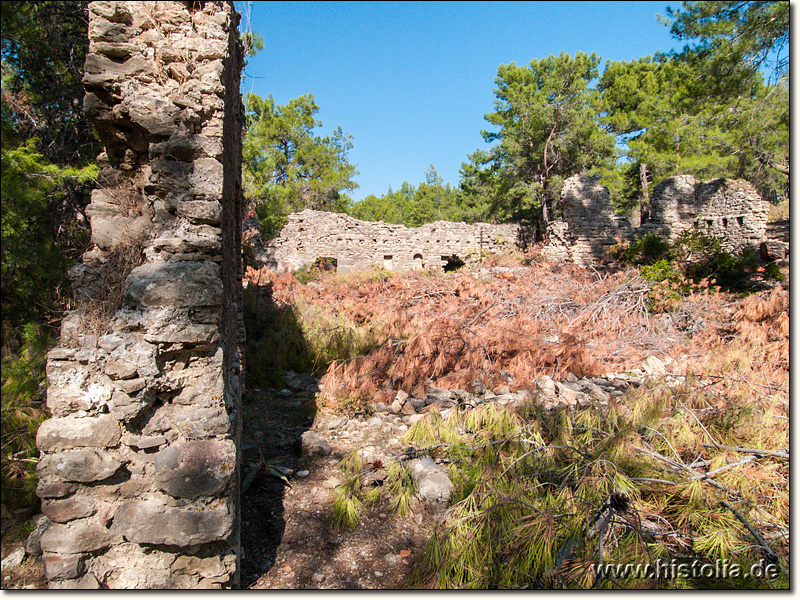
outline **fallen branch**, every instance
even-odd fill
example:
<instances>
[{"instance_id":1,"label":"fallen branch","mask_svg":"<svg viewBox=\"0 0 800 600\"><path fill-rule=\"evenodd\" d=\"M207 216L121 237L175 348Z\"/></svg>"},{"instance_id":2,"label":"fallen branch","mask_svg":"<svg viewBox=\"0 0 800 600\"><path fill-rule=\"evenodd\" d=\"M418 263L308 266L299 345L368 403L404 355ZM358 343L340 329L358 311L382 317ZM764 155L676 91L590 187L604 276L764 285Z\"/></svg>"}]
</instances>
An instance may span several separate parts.
<instances>
[{"instance_id":1,"label":"fallen branch","mask_svg":"<svg viewBox=\"0 0 800 600\"><path fill-rule=\"evenodd\" d=\"M746 379L740 378L736 378L706 374L692 374L690 375L674 373L665 373L665 375L676 377L681 377L685 379L690 377L702 379L705 378L709 378L745 383L749 385L753 385L772 390L780 391L789 394L788 390L780 387L752 382Z\"/></svg>"},{"instance_id":2,"label":"fallen branch","mask_svg":"<svg viewBox=\"0 0 800 600\"><path fill-rule=\"evenodd\" d=\"M682 403L676 400L681 407L689 413L703 430L716 448L720 448L719 444L716 441L700 420L694 413L694 412L687 407ZM674 396L674 390L673 393Z\"/></svg>"},{"instance_id":3,"label":"fallen branch","mask_svg":"<svg viewBox=\"0 0 800 600\"><path fill-rule=\"evenodd\" d=\"M711 484L727 493L735 494L739 495L735 491L728 488L706 475L702 474L691 468L667 458L654 451L638 447L634 447L635 450L653 457L671 466L676 470L686 470L696 476L700 476L698 479L702 481L706 481Z\"/></svg>"},{"instance_id":4,"label":"fallen branch","mask_svg":"<svg viewBox=\"0 0 800 600\"><path fill-rule=\"evenodd\" d=\"M750 454L754 454L765 457L770 457L789 458L789 452L780 450L774 451L759 449L735 447L721 445L717 446L713 446L702 442L702 447L711 448L717 447L726 450Z\"/></svg>"},{"instance_id":5,"label":"fallen branch","mask_svg":"<svg viewBox=\"0 0 800 600\"><path fill-rule=\"evenodd\" d=\"M469 330L469 326L473 325L481 316L496 305L496 303L486 307L479 312L465 325L462 325Z\"/></svg>"},{"instance_id":6,"label":"fallen branch","mask_svg":"<svg viewBox=\"0 0 800 600\"><path fill-rule=\"evenodd\" d=\"M761 547L766 551L768 560L777 564L783 574L783 569L777 555L773 552L771 548L763 538L732 505L723 500L720 505L730 510L747 529Z\"/></svg>"},{"instance_id":7,"label":"fallen branch","mask_svg":"<svg viewBox=\"0 0 800 600\"><path fill-rule=\"evenodd\" d=\"M706 479L714 475L729 469L758 460L761 457L757 455L752 455L740 461L722 466L707 473L694 476L689 479L691 480Z\"/></svg>"}]
</instances>

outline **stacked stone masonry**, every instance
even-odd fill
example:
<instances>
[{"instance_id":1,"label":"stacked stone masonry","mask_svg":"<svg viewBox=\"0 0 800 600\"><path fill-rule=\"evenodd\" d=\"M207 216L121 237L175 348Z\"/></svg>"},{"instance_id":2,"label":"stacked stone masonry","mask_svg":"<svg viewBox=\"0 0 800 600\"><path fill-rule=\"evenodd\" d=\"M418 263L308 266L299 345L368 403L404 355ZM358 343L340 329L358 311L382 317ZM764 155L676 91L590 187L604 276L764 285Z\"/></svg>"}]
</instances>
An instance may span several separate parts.
<instances>
[{"instance_id":1,"label":"stacked stone masonry","mask_svg":"<svg viewBox=\"0 0 800 600\"><path fill-rule=\"evenodd\" d=\"M292 270L309 265L322 258L335 259L337 270L342 272L365 269L375 265L391 271L438 270L466 262L472 257L479 257L483 253L492 253L515 247L519 244L520 227L514 224L494 225L483 223L471 224L439 221L411 229L402 225L361 221L343 214L305 210L290 216L279 237L267 244L261 260L266 266L279 271Z\"/></svg>"},{"instance_id":2,"label":"stacked stone masonry","mask_svg":"<svg viewBox=\"0 0 800 600\"><path fill-rule=\"evenodd\" d=\"M53 415L38 430L40 495L44 515L52 522L41 538L45 573L52 588L208 588L236 586L239 555L238 447L242 383L241 258L241 146L242 108L238 88L242 62L237 30L238 17L231 2L97 2L89 4L90 50L85 63L85 108L103 143L97 189L88 208L94 247L70 273L79 307L63 321L60 344L48 354L48 406ZM123 274L130 270L119 293L120 301L109 313L96 310L112 302L110 280Z\"/></svg>"},{"instance_id":3,"label":"stacked stone masonry","mask_svg":"<svg viewBox=\"0 0 800 600\"><path fill-rule=\"evenodd\" d=\"M765 238L769 206L749 183L742 181L719 179L698 183L692 175L682 175L664 179L652 192L650 218L638 228L632 227L628 219L614 213L608 190L599 184L596 178L575 176L566 180L562 194L563 220L551 222L548 226L548 242L544 249L544 255L551 260L588 265L595 264L604 258L607 247L621 240L632 240L651 232L673 241L685 231L693 229L720 239L723 249L734 252L747 247L755 250Z\"/></svg>"}]
</instances>

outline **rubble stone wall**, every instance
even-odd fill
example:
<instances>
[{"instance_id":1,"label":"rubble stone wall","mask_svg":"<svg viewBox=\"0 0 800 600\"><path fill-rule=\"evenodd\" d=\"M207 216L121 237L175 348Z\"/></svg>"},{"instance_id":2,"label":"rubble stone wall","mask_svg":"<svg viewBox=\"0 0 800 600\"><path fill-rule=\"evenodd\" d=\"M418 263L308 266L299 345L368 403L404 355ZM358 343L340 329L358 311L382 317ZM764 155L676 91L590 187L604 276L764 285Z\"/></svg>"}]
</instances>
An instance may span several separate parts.
<instances>
[{"instance_id":1,"label":"rubble stone wall","mask_svg":"<svg viewBox=\"0 0 800 600\"><path fill-rule=\"evenodd\" d=\"M573 176L566 181L562 194L563 219L548 224L548 241L543 254L550 260L588 265L597 263L604 257L608 246L615 243L615 238L631 240L652 232L673 241L683 232L694 228L720 239L723 249L734 252L747 247L756 249L765 238L769 207L752 185L744 181L719 179L698 183L692 175L682 175L664 179L652 192L650 218L638 228L632 227L628 219L614 213L608 190L592 177Z\"/></svg>"},{"instance_id":2,"label":"rubble stone wall","mask_svg":"<svg viewBox=\"0 0 800 600\"><path fill-rule=\"evenodd\" d=\"M354 269L364 269L376 264L391 271L405 271L429 269L441 269L453 261L453 257L465 262L471 256L502 251L519 243L519 226L514 224L494 225L483 223L471 224L439 221L411 229L403 225L361 221L344 214L306 210L289 215L287 224L278 237L267 244L261 260L269 267L280 271L293 270L313 263L320 258L336 258L337 270L344 272Z\"/></svg>"},{"instance_id":3,"label":"rubble stone wall","mask_svg":"<svg viewBox=\"0 0 800 600\"><path fill-rule=\"evenodd\" d=\"M238 17L231 2L97 1L89 5L90 50L85 63L85 111L95 125L105 150L98 156L99 180L88 209L94 246L70 273L78 306L63 322L59 345L49 353L47 404L53 416L41 425L38 434L41 511L52 523L41 537L45 573L52 588L193 588L235 587L238 583L239 532L238 453L242 385L241 252L241 130L243 111L238 90L242 61L237 32Z\"/></svg>"}]
</instances>

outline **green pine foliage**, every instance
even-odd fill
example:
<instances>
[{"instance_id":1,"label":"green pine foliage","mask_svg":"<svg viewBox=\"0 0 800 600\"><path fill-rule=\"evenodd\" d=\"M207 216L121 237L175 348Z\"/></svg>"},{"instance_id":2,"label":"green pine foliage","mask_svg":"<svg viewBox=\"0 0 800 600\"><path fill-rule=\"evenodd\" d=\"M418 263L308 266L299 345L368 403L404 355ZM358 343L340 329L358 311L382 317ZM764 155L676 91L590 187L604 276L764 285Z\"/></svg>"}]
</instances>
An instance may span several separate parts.
<instances>
[{"instance_id":1,"label":"green pine foliage","mask_svg":"<svg viewBox=\"0 0 800 600\"><path fill-rule=\"evenodd\" d=\"M277 236L285 223L288 213L309 209L344 212L351 202L346 192L358 186L352 179L357 173L356 167L349 162L348 153L352 146L352 137L339 127L329 136L320 137L313 130L323 124L314 117L320 111L313 95L307 94L291 100L284 106L277 105L271 96L264 99L252 93L246 96L246 132L243 144L243 176L246 198L254 205L267 240Z\"/></svg>"},{"instance_id":2,"label":"green pine foliage","mask_svg":"<svg viewBox=\"0 0 800 600\"><path fill-rule=\"evenodd\" d=\"M30 323L21 328L22 347L15 353L2 359L2 386L1 390L2 416L0 423L2 430L2 449L0 454L2 481L1 487L3 514L15 509L28 507L36 502L35 490L37 482L36 469L37 452L35 441L36 433L40 424L48 415L45 405L46 378L45 374L46 354L55 344L55 338L52 331L34 323Z\"/></svg>"},{"instance_id":3,"label":"green pine foliage","mask_svg":"<svg viewBox=\"0 0 800 600\"><path fill-rule=\"evenodd\" d=\"M765 487L743 471L730 468L714 476L717 486L692 475L698 467L669 467L673 465L690 465L702 455L710 470L733 462L724 448L712 449L700 445L710 435L723 447L749 447L761 434L758 428L768 426L774 436L768 447L780 448L788 442L788 429L759 413L745 410L747 402L729 407L724 422L708 416L695 420L707 397L689 386L670 389L655 383L605 407L565 408L554 412L541 409L535 401L516 410L489 404L459 414L454 410L445 421L434 411L409 429L405 439L450 465L449 475L455 486L450 510L422 552L408 587L503 589L588 589L703 587L785 587L789 582L785 574L776 580L706 580L701 577L666 579L662 577L607 577L598 575L592 566L602 563L655 565L657 560L735 561L748 568L765 556L735 515L720 504L727 499L738 511L771 522L788 523L788 488L778 493L783 500L764 512ZM773 466L760 470L763 478L774 469L786 470L785 459L777 459ZM388 479L393 482L403 470L395 469Z\"/></svg>"},{"instance_id":4,"label":"green pine foliage","mask_svg":"<svg viewBox=\"0 0 800 600\"><path fill-rule=\"evenodd\" d=\"M380 221L414 227L439 220L473 223L490 220L487 203L475 202L472 196L443 183L434 166L430 165L426 173L426 180L417 187L405 181L398 191L391 190L379 197L372 194L355 203L349 208L348 213L357 219L369 221Z\"/></svg>"}]
</instances>

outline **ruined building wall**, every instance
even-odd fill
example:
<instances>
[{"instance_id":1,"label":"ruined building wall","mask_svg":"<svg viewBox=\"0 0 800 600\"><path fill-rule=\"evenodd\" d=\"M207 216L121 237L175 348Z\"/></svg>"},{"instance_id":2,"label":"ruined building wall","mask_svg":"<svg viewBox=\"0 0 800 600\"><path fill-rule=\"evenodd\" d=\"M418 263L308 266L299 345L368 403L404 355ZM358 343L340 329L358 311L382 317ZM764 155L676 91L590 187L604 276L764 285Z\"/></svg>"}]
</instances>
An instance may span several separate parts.
<instances>
[{"instance_id":1,"label":"ruined building wall","mask_svg":"<svg viewBox=\"0 0 800 600\"><path fill-rule=\"evenodd\" d=\"M753 186L746 181L718 179L697 183L693 175L682 175L663 180L654 188L650 217L642 227L642 232L652 232L674 240L684 231L697 227L700 231L719 238L725 250L736 251L745 247L756 248L765 238L770 203L763 200Z\"/></svg>"},{"instance_id":2,"label":"ruined building wall","mask_svg":"<svg viewBox=\"0 0 800 600\"><path fill-rule=\"evenodd\" d=\"M42 424L37 435L42 512L53 522L41 538L45 571L51 588L200 588L236 586L239 549L238 451L242 370L241 283L241 101L238 92L241 63L236 14L231 2L95 2L89 5L90 50L85 63L85 111L95 125L105 150L98 158L99 180L88 209L94 247L70 273L79 307L63 321L60 343L48 356L48 405L53 417Z\"/></svg>"},{"instance_id":3,"label":"ruined building wall","mask_svg":"<svg viewBox=\"0 0 800 600\"><path fill-rule=\"evenodd\" d=\"M615 215L608 190L592 177L573 176L566 181L562 192L563 220L551 222L548 226L548 242L543 251L547 259L587 265L596 263L605 256L606 247L615 243L615 238L631 240L651 232L674 241L683 232L694 228L720 239L723 249L734 252L746 247L756 249L765 238L769 207L752 185L744 181L719 179L698 183L692 175L682 175L664 179L652 192L650 217L641 227L633 228L627 218Z\"/></svg>"},{"instance_id":4,"label":"ruined building wall","mask_svg":"<svg viewBox=\"0 0 800 600\"><path fill-rule=\"evenodd\" d=\"M562 192L562 206L563 220L550 222L548 229L548 238L550 242L544 251L545 256L552 260L582 264L593 264L603 258L606 245L615 244L615 237L626 238L632 228L627 218L615 214L608 189L598 183L597 179L592 177L570 177L564 184Z\"/></svg>"},{"instance_id":5,"label":"ruined building wall","mask_svg":"<svg viewBox=\"0 0 800 600\"><path fill-rule=\"evenodd\" d=\"M352 269L364 269L376 264L392 271L404 271L443 268L452 255L465 262L471 253L498 252L517 245L519 241L519 226L514 224L494 225L482 223L472 224L439 221L411 229L402 225L361 221L344 214L306 210L290 215L279 237L267 244L265 254L259 258L269 267L280 271L296 269L313 263L320 257L334 258L337 262L337 270L346 272Z\"/></svg>"}]
</instances>

